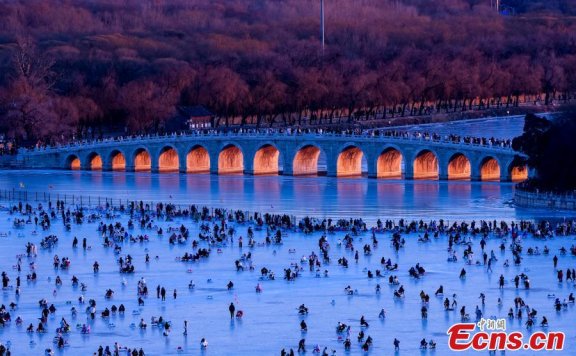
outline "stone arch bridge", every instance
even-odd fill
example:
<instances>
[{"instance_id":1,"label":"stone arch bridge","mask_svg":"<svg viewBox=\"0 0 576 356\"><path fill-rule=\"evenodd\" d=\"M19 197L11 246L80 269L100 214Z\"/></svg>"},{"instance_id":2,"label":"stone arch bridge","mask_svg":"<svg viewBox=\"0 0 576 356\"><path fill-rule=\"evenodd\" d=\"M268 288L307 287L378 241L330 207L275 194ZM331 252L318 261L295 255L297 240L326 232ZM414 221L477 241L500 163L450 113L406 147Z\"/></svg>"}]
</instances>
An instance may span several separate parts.
<instances>
[{"instance_id":1,"label":"stone arch bridge","mask_svg":"<svg viewBox=\"0 0 576 356\"><path fill-rule=\"evenodd\" d=\"M17 156L18 166L25 168L91 170L138 172L142 171L227 174L278 174L298 176L324 174L335 177L345 177L366 175L371 178L438 179L460 179L494 181L517 181L527 178L527 169L518 158L518 153L505 147L464 143L441 139L406 137L338 134L226 133L199 134L190 134L110 139L86 143L21 151Z\"/></svg>"}]
</instances>

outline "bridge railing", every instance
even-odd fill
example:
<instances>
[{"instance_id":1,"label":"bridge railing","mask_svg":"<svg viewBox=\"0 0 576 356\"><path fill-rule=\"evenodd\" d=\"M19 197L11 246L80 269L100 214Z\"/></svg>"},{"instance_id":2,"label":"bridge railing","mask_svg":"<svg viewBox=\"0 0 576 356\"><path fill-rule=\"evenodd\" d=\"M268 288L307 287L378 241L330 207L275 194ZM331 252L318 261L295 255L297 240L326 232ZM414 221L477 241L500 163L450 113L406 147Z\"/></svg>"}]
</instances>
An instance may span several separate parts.
<instances>
[{"instance_id":1,"label":"bridge railing","mask_svg":"<svg viewBox=\"0 0 576 356\"><path fill-rule=\"evenodd\" d=\"M511 147L503 141L499 141L495 143L482 143L472 142L475 140L486 140L482 138L472 137L464 137L459 139L455 139L443 136L438 137L432 136L428 133L412 132L396 132L393 134L386 134L390 131L382 131L382 134L375 135L373 130L368 133L326 132L314 132L310 133L298 132L261 131L255 132L250 131L244 132L204 131L182 132L181 133L129 136L123 136L105 139L75 142L63 145L37 147L33 149L21 149L22 152L29 152L33 153L38 152L53 152L74 149L81 149L102 147L111 143L161 142L169 138L220 137L236 138L253 137L304 137L312 139L339 138L345 137L355 139L369 139L377 141L404 141L433 142L457 146L474 147L483 147L510 152ZM466 139L472 140L468 142Z\"/></svg>"}]
</instances>

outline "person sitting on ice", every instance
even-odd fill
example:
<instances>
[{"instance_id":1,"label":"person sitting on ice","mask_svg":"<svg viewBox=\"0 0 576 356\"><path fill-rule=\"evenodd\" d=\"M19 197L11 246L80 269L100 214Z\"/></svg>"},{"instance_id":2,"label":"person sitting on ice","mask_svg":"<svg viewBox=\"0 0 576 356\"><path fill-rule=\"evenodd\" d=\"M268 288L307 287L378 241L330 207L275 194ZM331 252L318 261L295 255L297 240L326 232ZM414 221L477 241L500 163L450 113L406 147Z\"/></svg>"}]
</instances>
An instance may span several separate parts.
<instances>
[{"instance_id":1,"label":"person sitting on ice","mask_svg":"<svg viewBox=\"0 0 576 356\"><path fill-rule=\"evenodd\" d=\"M427 349L428 347L428 343L424 337L420 342L420 349Z\"/></svg>"},{"instance_id":2,"label":"person sitting on ice","mask_svg":"<svg viewBox=\"0 0 576 356\"><path fill-rule=\"evenodd\" d=\"M202 338L200 342L201 348L205 349L206 348L208 347L208 343L206 339L204 338Z\"/></svg>"},{"instance_id":3,"label":"person sitting on ice","mask_svg":"<svg viewBox=\"0 0 576 356\"><path fill-rule=\"evenodd\" d=\"M163 334L164 336L168 336L171 330L170 325L170 323L166 321L164 324L164 330Z\"/></svg>"},{"instance_id":4,"label":"person sitting on ice","mask_svg":"<svg viewBox=\"0 0 576 356\"><path fill-rule=\"evenodd\" d=\"M382 308L379 314L379 318L384 319L386 315L385 309L383 308Z\"/></svg>"},{"instance_id":5,"label":"person sitting on ice","mask_svg":"<svg viewBox=\"0 0 576 356\"><path fill-rule=\"evenodd\" d=\"M58 343L57 341L58 348L64 348L66 344L66 343L63 337L61 336L58 337Z\"/></svg>"},{"instance_id":6,"label":"person sitting on ice","mask_svg":"<svg viewBox=\"0 0 576 356\"><path fill-rule=\"evenodd\" d=\"M84 334L89 334L90 332L90 326L85 324L82 325L81 333Z\"/></svg>"}]
</instances>

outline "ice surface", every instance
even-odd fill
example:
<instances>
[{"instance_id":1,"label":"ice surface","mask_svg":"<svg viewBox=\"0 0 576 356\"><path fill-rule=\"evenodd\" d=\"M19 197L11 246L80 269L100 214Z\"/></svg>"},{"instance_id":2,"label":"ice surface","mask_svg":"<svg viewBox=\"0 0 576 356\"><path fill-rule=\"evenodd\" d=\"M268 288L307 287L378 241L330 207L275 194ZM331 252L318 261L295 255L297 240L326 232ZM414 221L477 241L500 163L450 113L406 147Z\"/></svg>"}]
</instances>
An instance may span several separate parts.
<instances>
[{"instance_id":1,"label":"ice surface","mask_svg":"<svg viewBox=\"0 0 576 356\"><path fill-rule=\"evenodd\" d=\"M322 217L362 217L372 222L379 218L444 218L449 220L546 218L551 217L565 217L567 212L542 209L519 209L512 206L514 184L510 183L455 181L415 181L348 178L265 176L236 176L160 174L143 173L56 171L2 171L0 175L0 190L15 190L16 194L27 191L39 193L38 198L42 199L45 193L50 194L53 199L66 197L69 203L73 195L79 203L78 196L84 196L83 203L87 203L86 195L90 195L92 205L111 197L116 205L121 200L138 198L147 201L169 201L176 204L197 204L254 211L266 211L300 216L311 215ZM33 202L37 197L31 192L27 198Z\"/></svg>"},{"instance_id":2,"label":"ice surface","mask_svg":"<svg viewBox=\"0 0 576 356\"><path fill-rule=\"evenodd\" d=\"M460 319L458 311L444 312L441 299L432 295L439 285L444 285L445 295L457 294L458 308L465 304L470 315L480 303L479 293L486 293L485 316L505 317L514 297L519 296L538 311L538 320L545 314L550 322L550 331L565 331L568 350L573 350L576 333L573 320L574 306L570 305L567 311L555 312L548 294L552 293L564 300L574 289L572 283L557 284L551 256L558 254L560 268L574 268L574 257L560 255L559 247L574 244L574 238L556 238L545 241L527 237L524 247L548 245L552 253L548 256L525 256L521 266L502 267L503 260L511 259L511 252L501 254L498 248L501 241L491 237L486 251L494 250L498 259L492 273L487 273L484 266L465 266L462 259L456 263L447 263L447 240L445 236L428 243L418 243L416 235L406 237L406 247L397 254L390 248L390 234L378 234L380 242L371 257L360 255L359 263L355 265L352 252L336 245L345 233L329 235L331 264L323 267L329 270L329 278L318 278L307 269L293 283L282 280L282 270L314 251L318 254L319 234L307 235L290 231L282 246L257 246L252 249L246 247L246 226L239 226L234 245L223 246L220 254L215 247L209 259L198 263L176 262L176 257L193 250L190 244L169 246L167 232L162 238L153 231L134 228L132 234L150 234L150 243L124 243L122 253L134 256L136 271L135 275L120 275L112 249L103 247L95 223L73 224L71 232L65 232L61 221L55 221L51 229L31 235L36 228L32 223L20 230L12 229L12 217L3 211L0 216L0 232L11 234L0 238L1 269L7 272L13 286L18 272L11 267L16 264L16 255L24 253L26 242L30 241L39 246L40 239L52 233L60 237L57 246L50 251L40 249L36 259L38 281L29 285L26 281L28 259L24 259L21 297L16 301L13 290L3 292L2 303L18 302L18 309L11 315L23 317L25 323L19 327L13 322L0 330L0 342L11 342L13 355L42 354L45 348L54 346L51 341L63 316L74 328L67 338L70 344L61 354L90 355L101 345L112 345L116 341L125 346L143 348L148 355L176 354L180 345L186 354L200 354L200 338L207 338L209 345L206 354L272 355L284 348L296 348L301 337L297 307L303 303L311 310L306 319L309 331L305 336L309 354L314 344L344 353L343 344L338 342L335 327L339 320L352 326L352 354L363 353L354 338L360 330L359 319L363 314L371 326L364 331L374 339L373 355L389 355L393 353L392 339L396 337L401 341L401 354L410 355L419 354L419 340L432 338L438 343L437 350L423 353L442 355L447 353L446 329ZM124 303L128 309L124 317L112 316L108 322L98 316L93 323L91 335L82 335L74 326L88 321L77 299L81 292L70 285L72 274L88 285L85 299L95 298L99 312L113 304ZM400 270L396 274L406 289L406 298L399 302L392 298L393 288L387 284L387 279L367 279L365 269L380 269L380 259L384 256L399 264ZM49 319L47 335L27 334L24 329L31 321L36 325L41 311L37 301L44 297L58 308L55 316ZM257 271L235 272L234 260L251 250ZM172 322L174 332L165 338L160 330L150 326L150 317L161 315ZM137 307L136 284L144 276L151 292L142 308ZM199 227L186 218L169 222L156 222L165 229L184 223L191 231L191 237L197 239ZM530 275L532 290L514 289L511 278L523 272ZM422 289L431 295L428 321L421 320L419 294ZM70 271L53 270L52 257L56 255L71 258ZM408 276L408 269L419 262L428 271L423 278L416 281ZM230 321L227 307L232 302L245 312L243 320ZM278 278L273 281L258 281L259 269L265 266L274 271ZM88 239L91 250L72 249L73 236ZM166 288L168 296L165 302L156 299L155 288L158 283ZM508 321L508 330L525 330L525 319ZM149 323L148 330L131 329L130 324L139 322L141 316ZM357 249L370 241L370 233L354 238ZM53 297L54 281L58 274L65 281ZM336 260L344 255L351 263L348 269L338 266ZM502 293L498 288L498 276L502 273L508 282ZM359 295L347 296L343 290L348 284L359 291ZM113 300L104 300L104 294L107 287L116 291ZM101 265L100 274L92 273L92 263L97 260ZM467 278L461 281L457 275L463 266L468 272ZM266 231L255 231L256 241L262 242ZM73 319L70 311L72 304L81 312ZM386 320L379 320L378 314L383 307L387 313ZM182 336L184 320L188 320L188 336ZM480 256L479 238L474 240L474 251ZM237 238L244 235L244 248L237 247ZM229 279L235 283L233 291L225 290ZM255 293L255 285L260 282L263 288L262 294ZM377 283L382 284L382 293L378 296L374 290ZM505 300L502 309L495 304L498 296ZM153 260L146 266L144 259L147 250ZM197 288L188 291L187 284L193 279ZM178 299L172 300L173 288L178 290ZM125 216L105 222L127 221ZM133 316L131 311L141 309L141 315ZM463 246L457 246L458 255L462 256ZM122 287L122 278L127 278L127 285ZM208 247L204 241L199 247Z\"/></svg>"}]
</instances>

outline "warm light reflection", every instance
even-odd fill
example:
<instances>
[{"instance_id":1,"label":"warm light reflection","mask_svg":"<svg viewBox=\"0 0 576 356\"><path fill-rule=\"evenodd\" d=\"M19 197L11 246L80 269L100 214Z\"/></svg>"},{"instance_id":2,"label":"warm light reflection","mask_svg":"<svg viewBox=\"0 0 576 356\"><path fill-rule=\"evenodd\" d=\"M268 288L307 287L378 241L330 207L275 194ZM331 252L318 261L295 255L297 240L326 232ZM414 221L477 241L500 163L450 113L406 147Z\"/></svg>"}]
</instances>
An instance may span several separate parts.
<instances>
[{"instance_id":1,"label":"warm light reflection","mask_svg":"<svg viewBox=\"0 0 576 356\"><path fill-rule=\"evenodd\" d=\"M278 174L279 166L279 151L275 147L270 145L266 145L258 150L255 155L254 160L254 174L262 175L265 174Z\"/></svg>"},{"instance_id":2,"label":"warm light reflection","mask_svg":"<svg viewBox=\"0 0 576 356\"><path fill-rule=\"evenodd\" d=\"M357 147L349 147L341 152L338 157L337 164L337 176L341 177L350 176L358 176L362 174L362 162L363 154L362 150Z\"/></svg>"},{"instance_id":3,"label":"warm light reflection","mask_svg":"<svg viewBox=\"0 0 576 356\"><path fill-rule=\"evenodd\" d=\"M208 151L204 147L198 146L189 151L187 158L187 172L192 173L205 173L209 172L210 168L210 157Z\"/></svg>"},{"instance_id":4,"label":"warm light reflection","mask_svg":"<svg viewBox=\"0 0 576 356\"><path fill-rule=\"evenodd\" d=\"M80 170L81 168L81 163L79 158L77 157L72 157L70 161L70 169L73 170Z\"/></svg>"},{"instance_id":5,"label":"warm light reflection","mask_svg":"<svg viewBox=\"0 0 576 356\"><path fill-rule=\"evenodd\" d=\"M219 155L218 164L218 173L222 174L243 173L244 168L243 161L243 153L238 147L234 146L228 146L221 151Z\"/></svg>"},{"instance_id":6,"label":"warm light reflection","mask_svg":"<svg viewBox=\"0 0 576 356\"><path fill-rule=\"evenodd\" d=\"M493 158L489 158L482 164L481 169L481 181L499 181L501 174L500 170L500 166L497 160Z\"/></svg>"},{"instance_id":7,"label":"warm light reflection","mask_svg":"<svg viewBox=\"0 0 576 356\"><path fill-rule=\"evenodd\" d=\"M91 158L90 163L90 169L93 170L102 170L103 162L102 164L102 159L100 155L95 155Z\"/></svg>"},{"instance_id":8,"label":"warm light reflection","mask_svg":"<svg viewBox=\"0 0 576 356\"><path fill-rule=\"evenodd\" d=\"M135 171L146 171L151 170L151 159L149 153L145 150L142 149L138 151L139 152L135 155L134 162L134 167Z\"/></svg>"},{"instance_id":9,"label":"warm light reflection","mask_svg":"<svg viewBox=\"0 0 576 356\"><path fill-rule=\"evenodd\" d=\"M527 166L523 165L518 165L520 166L514 166L511 171L511 179L513 182L517 182L525 180L528 178L528 171Z\"/></svg>"},{"instance_id":10,"label":"warm light reflection","mask_svg":"<svg viewBox=\"0 0 576 356\"><path fill-rule=\"evenodd\" d=\"M175 149L171 148L166 148L160 155L158 161L158 166L159 172L173 172L179 170L179 159L178 154Z\"/></svg>"},{"instance_id":11,"label":"warm light reflection","mask_svg":"<svg viewBox=\"0 0 576 356\"><path fill-rule=\"evenodd\" d=\"M297 152L294 158L293 163L293 175L318 175L318 161L320 154L320 148L313 146L305 146Z\"/></svg>"},{"instance_id":12,"label":"warm light reflection","mask_svg":"<svg viewBox=\"0 0 576 356\"><path fill-rule=\"evenodd\" d=\"M124 156L121 152L118 152L112 155L112 170L116 171L120 171L125 170L126 166L126 160Z\"/></svg>"},{"instance_id":13,"label":"warm light reflection","mask_svg":"<svg viewBox=\"0 0 576 356\"><path fill-rule=\"evenodd\" d=\"M402 155L397 149L390 148L385 151L378 157L377 164L377 178L402 178L402 170L401 166L402 160Z\"/></svg>"},{"instance_id":14,"label":"warm light reflection","mask_svg":"<svg viewBox=\"0 0 576 356\"><path fill-rule=\"evenodd\" d=\"M438 171L438 160L436 156L433 152L424 150L418 155L414 161L414 179L438 179L439 172Z\"/></svg>"},{"instance_id":15,"label":"warm light reflection","mask_svg":"<svg viewBox=\"0 0 576 356\"><path fill-rule=\"evenodd\" d=\"M448 179L453 180L457 180L470 179L471 173L471 166L470 162L467 157L462 154L457 154L453 156L448 165Z\"/></svg>"}]
</instances>

